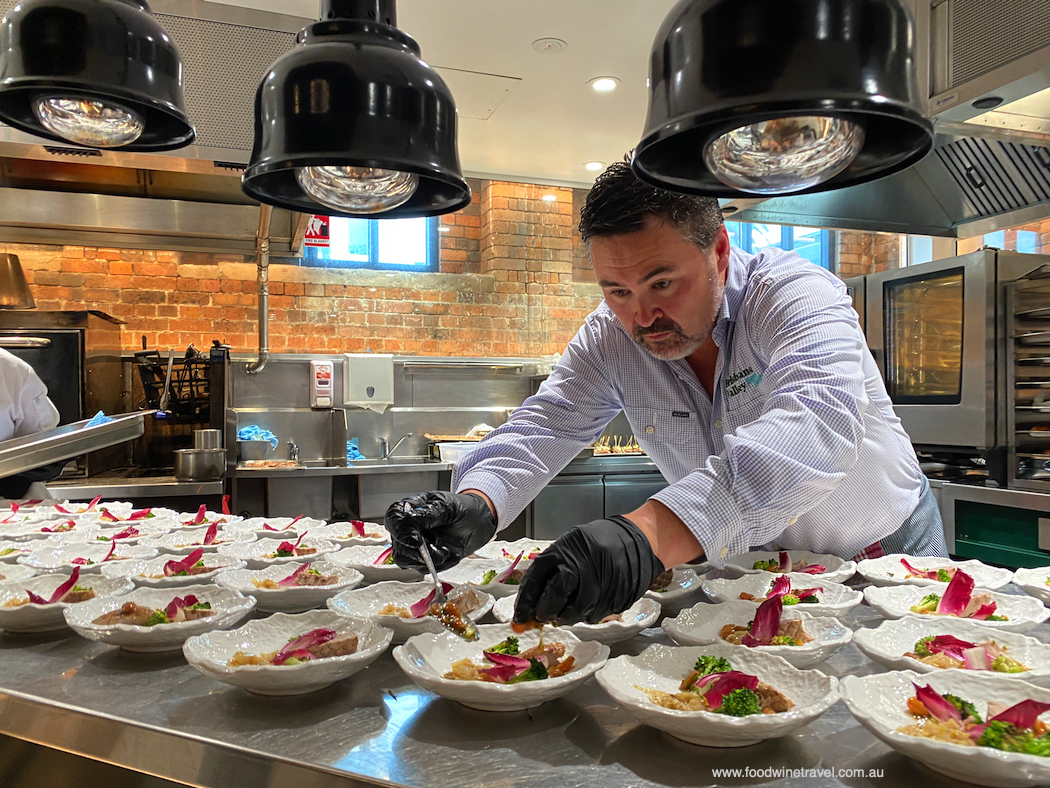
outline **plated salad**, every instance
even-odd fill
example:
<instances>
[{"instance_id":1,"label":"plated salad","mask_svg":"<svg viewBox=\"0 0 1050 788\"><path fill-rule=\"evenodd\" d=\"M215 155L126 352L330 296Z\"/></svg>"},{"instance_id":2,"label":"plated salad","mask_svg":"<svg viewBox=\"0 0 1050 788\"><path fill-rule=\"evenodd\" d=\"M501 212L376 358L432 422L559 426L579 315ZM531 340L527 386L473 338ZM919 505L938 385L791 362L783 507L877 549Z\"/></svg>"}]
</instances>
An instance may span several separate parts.
<instances>
[{"instance_id":1,"label":"plated salad","mask_svg":"<svg viewBox=\"0 0 1050 788\"><path fill-rule=\"evenodd\" d=\"M274 652L258 654L248 654L242 651L235 652L226 664L230 667L239 667L253 665L291 666L317 660L354 654L358 649L359 639L357 633L351 632L340 635L334 630L329 628L318 628L293 638L282 648Z\"/></svg>"},{"instance_id":2,"label":"plated salad","mask_svg":"<svg viewBox=\"0 0 1050 788\"><path fill-rule=\"evenodd\" d=\"M509 585L519 585L525 573L525 570L516 568L523 559L524 551L521 551L513 560L510 566L501 572L497 572L494 568L486 571L481 580L480 585L498 584Z\"/></svg>"},{"instance_id":3,"label":"plated salad","mask_svg":"<svg viewBox=\"0 0 1050 788\"><path fill-rule=\"evenodd\" d=\"M521 652L518 638L512 636L482 650L483 663L479 664L468 658L452 663L448 672L443 675L445 679L488 682L500 684L516 684L529 681L538 681L565 675L573 669L575 661L573 655L565 658L566 644L559 642L540 642L531 648Z\"/></svg>"},{"instance_id":4,"label":"plated salad","mask_svg":"<svg viewBox=\"0 0 1050 788\"><path fill-rule=\"evenodd\" d=\"M681 711L702 711L740 717L758 714L771 714L789 711L795 704L779 691L752 675L735 670L727 658L705 655L698 658L693 669L685 676L677 693L669 693L655 689L638 688L646 693L652 703L661 707Z\"/></svg>"},{"instance_id":5,"label":"plated salad","mask_svg":"<svg viewBox=\"0 0 1050 788\"><path fill-rule=\"evenodd\" d=\"M992 640L975 643L966 641L949 634L926 636L917 641L913 650L903 655L935 667L947 669L954 668L970 670L977 670L1011 674L1027 672L1031 669L1007 654L1007 648Z\"/></svg>"},{"instance_id":6,"label":"plated salad","mask_svg":"<svg viewBox=\"0 0 1050 788\"><path fill-rule=\"evenodd\" d=\"M746 601L764 602L775 596L780 596L783 605L812 604L819 604L821 600L818 594L823 592L823 587L817 587L798 589L793 588L789 578L783 575L772 580L766 596L758 597L746 592L740 592L739 598Z\"/></svg>"},{"instance_id":7,"label":"plated salad","mask_svg":"<svg viewBox=\"0 0 1050 788\"><path fill-rule=\"evenodd\" d=\"M782 619L783 605L782 595L773 595L760 604L755 612L754 619L746 625L734 624L727 624L721 628L719 635L721 639L734 644L750 647L774 645L802 646L814 639L804 631L802 619Z\"/></svg>"},{"instance_id":8,"label":"plated salad","mask_svg":"<svg viewBox=\"0 0 1050 788\"><path fill-rule=\"evenodd\" d=\"M79 575L79 567L74 567L70 578L58 586L49 598L44 598L26 589L27 598L15 597L5 602L3 607L20 607L28 604L45 605L60 603L73 604L96 598L96 592L90 587L83 587L78 585Z\"/></svg>"},{"instance_id":9,"label":"plated salad","mask_svg":"<svg viewBox=\"0 0 1050 788\"><path fill-rule=\"evenodd\" d=\"M300 546L308 531L303 531L294 544L287 541L282 541L274 552L263 554L262 558L266 559L270 559L290 557L300 557L317 553L317 547Z\"/></svg>"},{"instance_id":10,"label":"plated salad","mask_svg":"<svg viewBox=\"0 0 1050 788\"><path fill-rule=\"evenodd\" d=\"M290 587L318 586L331 585L339 582L339 575L324 575L319 571L312 568L312 562L298 566L289 576L276 581L268 578L261 580L254 578L250 581L254 587L273 590Z\"/></svg>"},{"instance_id":11,"label":"plated salad","mask_svg":"<svg viewBox=\"0 0 1050 788\"><path fill-rule=\"evenodd\" d=\"M118 609L95 618L91 623L102 626L123 625L150 627L158 625L192 621L213 616L210 602L201 602L193 593L183 597L176 597L163 609L149 607L132 602L126 602Z\"/></svg>"},{"instance_id":12,"label":"plated salad","mask_svg":"<svg viewBox=\"0 0 1050 788\"><path fill-rule=\"evenodd\" d=\"M773 573L785 573L792 572L810 574L819 574L826 571L826 566L818 564L808 564L805 558L801 558L794 562L790 561L790 554L786 551L780 551L778 559L761 560L755 561L752 568L755 570L766 571Z\"/></svg>"},{"instance_id":13,"label":"plated salad","mask_svg":"<svg viewBox=\"0 0 1050 788\"><path fill-rule=\"evenodd\" d=\"M378 616L394 616L404 619L420 619L426 616L434 617L446 628L463 636L471 626L463 617L483 606L483 601L469 585L461 587L454 597L447 596L455 587L450 583L442 582L442 591L447 597L444 603L435 602L436 590L432 590L427 595L408 607L392 604L388 604L378 610Z\"/></svg>"},{"instance_id":14,"label":"plated salad","mask_svg":"<svg viewBox=\"0 0 1050 788\"><path fill-rule=\"evenodd\" d=\"M988 621L1008 621L1008 616L996 614L997 606L989 593L973 594L974 582L971 576L961 571L956 570L942 596L935 593L928 594L917 604L908 609L915 614L950 616Z\"/></svg>"}]
</instances>

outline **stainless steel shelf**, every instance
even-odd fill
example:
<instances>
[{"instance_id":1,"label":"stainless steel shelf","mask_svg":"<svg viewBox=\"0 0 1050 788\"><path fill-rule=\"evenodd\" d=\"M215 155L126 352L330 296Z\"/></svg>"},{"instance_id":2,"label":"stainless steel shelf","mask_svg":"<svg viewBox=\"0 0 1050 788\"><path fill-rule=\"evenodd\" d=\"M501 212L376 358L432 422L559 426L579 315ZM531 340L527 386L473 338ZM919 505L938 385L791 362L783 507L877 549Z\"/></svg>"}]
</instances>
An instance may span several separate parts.
<instances>
[{"instance_id":1,"label":"stainless steel shelf","mask_svg":"<svg viewBox=\"0 0 1050 788\"><path fill-rule=\"evenodd\" d=\"M135 439L144 433L144 417L155 411L143 411L114 417L108 423L88 427L89 420L83 420L35 434L0 442L0 477L10 476L59 461Z\"/></svg>"}]
</instances>

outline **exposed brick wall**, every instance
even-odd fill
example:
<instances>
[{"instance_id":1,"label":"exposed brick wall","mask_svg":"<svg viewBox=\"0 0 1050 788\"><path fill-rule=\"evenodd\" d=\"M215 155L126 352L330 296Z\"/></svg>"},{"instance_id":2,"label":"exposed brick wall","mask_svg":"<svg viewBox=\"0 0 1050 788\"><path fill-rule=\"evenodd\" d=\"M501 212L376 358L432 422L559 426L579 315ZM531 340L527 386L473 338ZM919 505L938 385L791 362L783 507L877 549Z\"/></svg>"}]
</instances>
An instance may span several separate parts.
<instances>
[{"instance_id":1,"label":"exposed brick wall","mask_svg":"<svg viewBox=\"0 0 1050 788\"><path fill-rule=\"evenodd\" d=\"M899 236L894 234L861 232L855 231L839 231L838 240L837 273L842 279L900 267L899 250Z\"/></svg>"}]
</instances>

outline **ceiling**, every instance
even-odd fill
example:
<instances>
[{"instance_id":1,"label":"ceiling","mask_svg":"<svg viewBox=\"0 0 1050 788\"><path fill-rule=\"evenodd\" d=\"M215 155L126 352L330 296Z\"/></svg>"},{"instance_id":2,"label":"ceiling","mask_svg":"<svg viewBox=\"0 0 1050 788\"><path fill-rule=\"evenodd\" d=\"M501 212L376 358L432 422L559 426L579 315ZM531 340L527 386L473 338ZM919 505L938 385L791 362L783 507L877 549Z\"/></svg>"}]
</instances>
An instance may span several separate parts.
<instances>
[{"instance_id":1,"label":"ceiling","mask_svg":"<svg viewBox=\"0 0 1050 788\"><path fill-rule=\"evenodd\" d=\"M418 41L425 61L440 69L460 108L459 149L462 167L467 176L492 177L550 184L589 187L596 174L583 168L587 161L617 161L640 140L646 114L648 57L657 29L677 0L398 0L398 27ZM231 0L228 4L309 18L319 15L316 0ZM611 93L597 93L587 83L599 76L616 76L621 84ZM532 43L542 38L558 38L567 44L558 54L536 52Z\"/></svg>"}]
</instances>

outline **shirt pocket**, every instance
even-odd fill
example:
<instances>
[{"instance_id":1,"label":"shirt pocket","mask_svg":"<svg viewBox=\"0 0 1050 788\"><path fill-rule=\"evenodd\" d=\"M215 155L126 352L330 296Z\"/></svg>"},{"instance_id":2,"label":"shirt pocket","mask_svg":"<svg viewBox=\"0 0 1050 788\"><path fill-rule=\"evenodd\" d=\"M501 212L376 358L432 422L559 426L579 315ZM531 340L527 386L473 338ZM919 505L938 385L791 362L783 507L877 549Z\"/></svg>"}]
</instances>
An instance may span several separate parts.
<instances>
[{"instance_id":1,"label":"shirt pocket","mask_svg":"<svg viewBox=\"0 0 1050 788\"><path fill-rule=\"evenodd\" d=\"M724 422L726 422L723 432L728 433L757 419L763 412L767 398L758 387L749 385L745 390L735 395L726 397Z\"/></svg>"},{"instance_id":2,"label":"shirt pocket","mask_svg":"<svg viewBox=\"0 0 1050 788\"><path fill-rule=\"evenodd\" d=\"M649 407L626 406L624 410L637 441L644 451L651 456L674 456L687 471L698 467L701 457L707 457L705 447L707 443L696 411L675 410Z\"/></svg>"}]
</instances>

